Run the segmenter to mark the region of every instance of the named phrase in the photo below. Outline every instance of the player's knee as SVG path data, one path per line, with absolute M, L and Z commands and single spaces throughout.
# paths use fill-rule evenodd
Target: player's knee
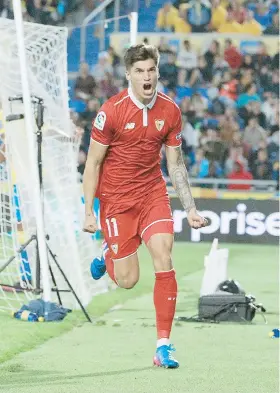
M 154 263 L 155 271 L 168 271 L 172 269 L 173 268 L 172 264 L 171 253 L 168 251 L 164 251 L 166 252 L 158 253 L 157 255 L 154 259 Z
M 137 277 L 133 275 L 118 275 L 116 278 L 117 281 L 119 286 L 120 287 L 124 289 L 131 289 L 135 286 L 138 281 L 138 277 Z

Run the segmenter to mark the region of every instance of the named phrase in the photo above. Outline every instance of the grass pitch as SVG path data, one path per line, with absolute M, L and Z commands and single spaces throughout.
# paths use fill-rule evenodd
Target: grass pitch
M 278 248 L 271 246 L 241 245 L 228 245 L 230 250 L 229 263 L 229 276 L 238 280 L 245 289 L 255 295 L 258 302 L 262 302 L 267 309 L 267 325 L 258 314 L 251 325 L 186 323 L 175 323 L 172 336 L 172 340 L 177 349 L 176 356 L 180 362 L 180 368 L 176 370 L 155 369 L 151 365 L 155 347 L 155 324 L 152 297 L 154 277 L 150 258 L 144 248 L 140 249 L 141 263 L 141 279 L 136 287 L 129 291 L 120 289 L 95 298 L 88 309 L 91 315 L 96 317 L 95 324 L 84 323 L 84 319 L 80 312 L 75 312 L 60 323 L 50 323 L 34 324 L 15 320 L 8 316 L 0 313 L 0 388 L 0 392 L 39 393 L 156 393 L 277 393 L 279 384 L 278 373 L 279 340 L 269 338 L 269 332 L 274 328 L 279 327 L 278 312 Z M 187 244 L 177 243 L 174 248 L 174 260 L 180 291 L 178 299 L 177 315 L 190 316 L 196 313 L 199 293 L 203 271 L 203 257 L 210 249 L 210 244 Z

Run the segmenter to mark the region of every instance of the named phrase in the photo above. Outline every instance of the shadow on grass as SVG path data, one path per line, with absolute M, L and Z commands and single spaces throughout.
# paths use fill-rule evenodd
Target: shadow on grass
M 1 388 L 5 387 L 8 388 L 14 388 L 21 387 L 25 384 L 32 387 L 45 385 L 50 386 L 54 385 L 67 384 L 71 384 L 74 382 L 79 382 L 80 379 L 88 378 L 109 377 L 117 375 L 123 375 L 132 373 L 136 375 L 141 372 L 150 370 L 154 367 L 151 366 L 147 367 L 143 367 L 120 370 L 99 372 L 95 372 L 83 374 L 74 374 L 74 375 L 55 372 L 50 371 L 38 370 L 34 370 L 22 371 L 16 374 L 3 368 L 0 372 L 2 371 L 6 371 L 4 375 L 3 373 L 0 378 L 1 382 Z

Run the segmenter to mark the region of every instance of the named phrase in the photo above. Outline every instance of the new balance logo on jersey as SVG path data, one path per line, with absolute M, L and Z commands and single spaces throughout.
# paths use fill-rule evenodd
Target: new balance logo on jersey
M 125 130 L 131 130 L 135 128 L 135 123 L 127 123 L 125 127 Z
M 163 129 L 164 125 L 164 120 L 157 120 L 159 119 L 155 120 L 155 124 L 158 131 L 161 131 Z

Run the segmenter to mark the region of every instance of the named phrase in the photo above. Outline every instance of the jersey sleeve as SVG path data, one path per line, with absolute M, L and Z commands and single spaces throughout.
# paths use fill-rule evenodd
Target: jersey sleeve
M 169 147 L 179 147 L 182 143 L 182 133 L 181 135 L 182 127 L 182 122 L 181 113 L 180 109 L 176 106 L 174 104 L 174 110 L 173 119 L 168 133 L 165 141 L 165 145 Z
M 113 132 L 114 128 L 113 119 L 114 111 L 111 105 L 107 101 L 100 109 L 92 123 L 91 139 L 105 146 L 109 146 L 111 144 L 113 137 Z

